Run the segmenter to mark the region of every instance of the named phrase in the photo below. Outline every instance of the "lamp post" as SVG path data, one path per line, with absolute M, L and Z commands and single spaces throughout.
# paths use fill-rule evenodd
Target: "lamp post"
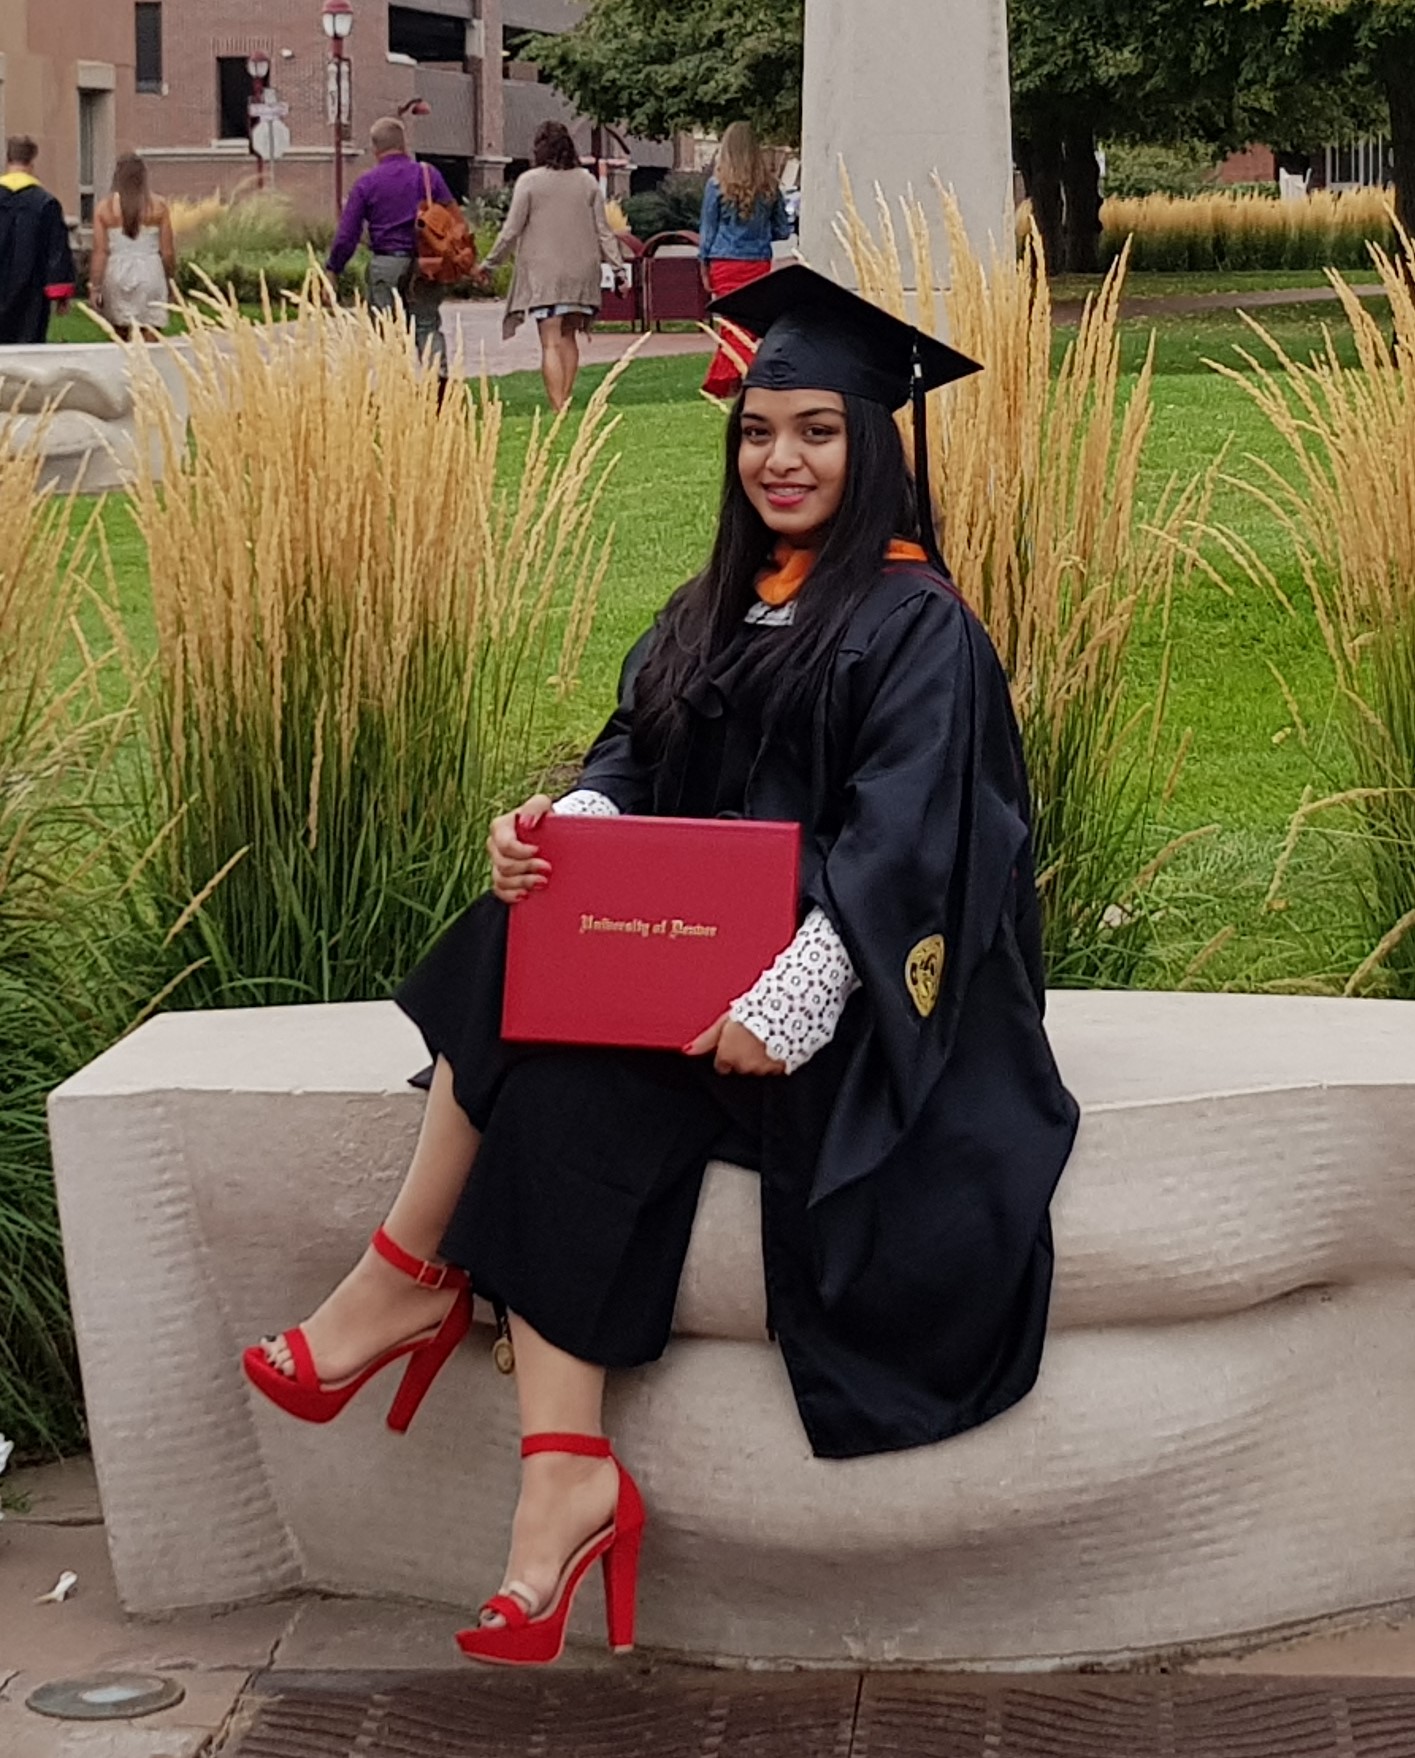
M 327 117 L 332 127 L 334 152 L 334 188 L 336 217 L 343 214 L 343 142 L 346 125 L 351 118 L 351 88 L 350 69 L 346 58 L 345 43 L 353 28 L 354 16 L 350 0 L 324 0 L 321 15 L 322 27 L 331 44 L 331 59 L 329 66 Z
M 257 111 L 263 102 L 271 65 L 267 56 L 255 52 L 247 59 L 246 68 L 252 87 L 248 120 L 248 131 L 253 132 Z M 265 186 L 265 160 L 257 154 L 257 174 L 258 188 L 263 190 Z

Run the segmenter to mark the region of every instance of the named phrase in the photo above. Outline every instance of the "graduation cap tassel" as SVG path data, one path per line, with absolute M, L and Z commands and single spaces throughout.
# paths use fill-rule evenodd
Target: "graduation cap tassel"
M 952 577 L 939 545 L 933 510 L 929 467 L 926 393 L 922 363 L 916 343 L 913 351 L 911 389 L 914 450 L 914 468 L 920 540 L 932 564 L 951 582 Z

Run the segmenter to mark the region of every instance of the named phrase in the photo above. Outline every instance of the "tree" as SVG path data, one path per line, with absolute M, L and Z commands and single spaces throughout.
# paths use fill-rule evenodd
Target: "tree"
M 1206 143 L 1216 154 L 1253 139 L 1265 140 L 1281 154 L 1304 152 L 1339 134 L 1377 124 L 1380 109 L 1375 75 L 1332 8 L 1400 3 L 1415 15 L 1414 0 L 1154 0 L 1010 0 L 1015 148 L 1053 270 L 1094 271 L 1099 233 L 1100 190 L 1095 148 L 1102 139 L 1154 144 L 1185 140 Z M 1292 16 L 1298 8 L 1321 9 L 1320 23 L 1304 24 Z
M 1205 0 L 1011 0 L 1009 9 L 1014 131 L 1017 153 L 1052 270 L 1095 272 L 1100 231 L 1100 189 L 1096 147 L 1101 140 L 1169 141 L 1193 138 L 1226 145 L 1236 133 L 1235 97 L 1242 38 L 1257 29 L 1250 16 L 1207 5 Z
M 1309 162 L 1312 151 L 1336 137 L 1384 126 L 1388 105 L 1400 211 L 1408 225 L 1415 219 L 1415 0 L 1009 0 L 1014 147 L 1053 271 L 1090 272 L 1097 266 L 1101 196 L 1096 150 L 1099 141 L 1205 143 L 1216 155 L 1249 140 L 1265 140 L 1289 166 Z M 618 123 L 653 139 L 696 126 L 714 131 L 744 117 L 769 141 L 799 140 L 804 0 L 591 0 L 582 23 L 563 36 L 535 38 L 529 52 L 578 108 L 600 124 Z
M 601 124 L 618 123 L 647 138 L 664 138 L 679 130 L 697 128 L 719 131 L 733 121 L 745 118 L 767 142 L 788 143 L 799 141 L 804 0 L 593 0 L 581 23 L 566 34 L 534 38 L 526 52 L 580 111 Z
M 1278 18 L 1287 37 L 1311 60 L 1348 82 L 1357 81 L 1367 96 L 1382 99 L 1394 161 L 1395 211 L 1407 229 L 1415 230 L 1415 0 L 1243 0 Z M 1379 118 L 1368 115 L 1356 126 L 1368 128 L 1379 124 Z M 1225 0 L 1231 6 L 1241 0 Z

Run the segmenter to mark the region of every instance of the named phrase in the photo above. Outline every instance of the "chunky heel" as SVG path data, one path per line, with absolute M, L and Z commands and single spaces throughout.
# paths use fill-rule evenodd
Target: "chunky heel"
M 619 1534 L 602 1559 L 605 1595 L 608 1644 L 613 1653 L 627 1653 L 634 1649 L 638 1569 L 642 1530 L 640 1526 Z
M 292 1376 L 276 1368 L 259 1345 L 244 1351 L 242 1367 L 251 1385 L 287 1413 L 312 1424 L 331 1421 L 366 1383 L 396 1360 L 407 1360 L 408 1366 L 388 1417 L 389 1428 L 404 1433 L 434 1378 L 470 1328 L 473 1316 L 468 1275 L 459 1269 L 422 1260 L 405 1251 L 380 1227 L 370 1243 L 379 1257 L 428 1290 L 454 1290 L 453 1303 L 436 1331 L 415 1337 L 384 1352 L 353 1377 L 332 1385 L 319 1380 L 306 1337 L 299 1326 L 281 1334 L 295 1366 Z
M 480 1624 L 457 1633 L 456 1642 L 467 1658 L 502 1665 L 542 1665 L 556 1660 L 563 1651 L 567 1623 L 576 1592 L 592 1564 L 599 1559 L 603 1565 L 609 1645 L 616 1653 L 633 1649 L 639 1552 L 646 1517 L 643 1500 L 633 1479 L 614 1456 L 608 1441 L 598 1436 L 552 1433 L 527 1436 L 522 1443 L 522 1457 L 542 1452 L 559 1452 L 613 1460 L 620 1480 L 614 1519 L 608 1527 L 589 1538 L 566 1564 L 550 1603 L 532 1613 L 535 1600 L 528 1590 L 514 1582 L 482 1605 L 481 1613 L 498 1615 L 503 1621 L 497 1626 Z
M 412 1354 L 387 1417 L 387 1427 L 398 1434 L 406 1432 L 424 1397 L 444 1365 L 470 1329 L 472 1317 L 470 1300 L 458 1298 L 435 1336 Z

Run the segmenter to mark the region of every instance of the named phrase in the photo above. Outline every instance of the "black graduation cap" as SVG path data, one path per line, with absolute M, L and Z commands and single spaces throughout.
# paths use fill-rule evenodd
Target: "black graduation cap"
M 934 528 L 928 472 L 925 400 L 927 392 L 982 369 L 978 363 L 802 264 L 789 264 L 709 304 L 710 312 L 763 337 L 744 380 L 747 387 L 777 390 L 818 389 L 857 396 L 897 410 L 912 399 L 914 408 L 915 470 L 921 534 L 932 559 L 946 572 Z

